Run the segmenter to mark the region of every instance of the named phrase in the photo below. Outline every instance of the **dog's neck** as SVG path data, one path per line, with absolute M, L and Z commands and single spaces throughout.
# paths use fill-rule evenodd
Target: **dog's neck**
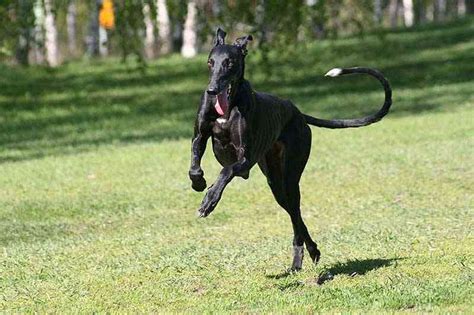
M 224 119 L 229 119 L 230 116 L 233 109 L 237 107 L 240 113 L 244 115 L 254 106 L 255 100 L 254 92 L 251 86 L 250 82 L 242 78 L 242 79 L 236 82 L 232 85 L 231 92 L 229 99 L 229 105 L 224 115 L 220 116 Z
M 242 83 L 245 81 L 242 75 L 241 78 L 238 79 L 231 84 L 229 99 L 229 104 L 228 113 L 229 111 L 229 114 L 233 107 L 234 107 L 238 105 L 238 98 L 237 100 L 238 92 L 242 87 Z
M 245 80 L 244 78 L 245 68 L 245 59 L 242 60 L 242 65 L 241 72 L 239 78 L 234 81 L 231 85 L 231 92 L 229 96 L 229 107 L 230 109 L 236 105 L 235 103 L 234 105 L 236 98 L 236 96 L 242 84 Z
M 234 101 L 237 94 L 237 92 L 241 85 L 243 81 L 243 78 L 242 78 L 233 82 L 231 85 L 229 98 L 230 102 L 231 105 L 232 103 L 232 101 Z

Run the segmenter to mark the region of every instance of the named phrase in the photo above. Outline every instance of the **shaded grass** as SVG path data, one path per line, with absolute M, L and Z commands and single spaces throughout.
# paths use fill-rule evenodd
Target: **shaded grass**
M 364 312 L 399 311 L 472 312 L 473 285 L 472 190 L 473 185 L 472 64 L 467 60 L 472 50 L 472 20 L 463 23 L 406 32 L 386 33 L 383 40 L 375 36 L 321 43 L 276 64 L 272 77 L 265 77 L 256 56 L 247 68 L 256 88 L 291 98 L 306 112 L 323 117 L 350 117 L 374 110 L 383 97 L 378 83 L 360 78 L 331 80 L 316 76 L 335 66 L 369 65 L 379 67 L 391 80 L 395 94 L 393 112 L 379 124 L 358 130 L 334 131 L 313 128 L 313 152 L 301 182 L 303 215 L 324 256 L 317 267 L 306 261 L 302 273 L 282 275 L 291 261 L 291 224 L 286 214 L 276 205 L 261 173 L 254 168 L 248 181 L 237 179 L 229 186 L 215 213 L 203 221 L 193 217 L 203 195 L 191 192 L 187 174 L 190 135 L 199 94 L 207 81 L 203 56 L 188 62 L 176 57 L 157 61 L 144 75 L 112 61 L 97 64 L 73 63 L 52 72 L 42 69 L 2 69 L 0 100 L 0 310 L 6 312 L 310 312 Z M 210 183 L 220 170 L 209 149 L 204 160 L 204 170 Z M 318 286 L 318 275 L 330 272 L 335 278 Z

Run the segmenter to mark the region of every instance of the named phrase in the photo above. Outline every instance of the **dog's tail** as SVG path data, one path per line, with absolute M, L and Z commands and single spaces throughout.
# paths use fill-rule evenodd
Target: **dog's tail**
M 383 105 L 378 112 L 362 118 L 354 119 L 339 119 L 329 120 L 316 118 L 308 115 L 303 114 L 308 124 L 319 127 L 335 129 L 340 128 L 352 128 L 366 126 L 382 119 L 388 112 L 392 103 L 392 92 L 389 83 L 385 77 L 377 70 L 369 68 L 357 67 L 351 68 L 335 68 L 327 72 L 325 76 L 335 77 L 341 75 L 357 73 L 361 73 L 368 74 L 378 79 L 381 83 L 385 92 L 385 100 Z

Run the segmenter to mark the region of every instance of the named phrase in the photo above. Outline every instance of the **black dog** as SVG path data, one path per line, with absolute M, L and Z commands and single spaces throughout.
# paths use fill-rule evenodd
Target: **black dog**
M 311 131 L 308 124 L 326 128 L 342 128 L 366 126 L 379 120 L 388 113 L 391 103 L 391 90 L 389 84 L 382 74 L 373 69 L 363 68 L 332 69 L 325 75 L 333 77 L 340 75 L 355 73 L 365 73 L 373 76 L 381 82 L 385 91 L 385 101 L 381 109 L 376 113 L 360 119 L 326 120 L 312 117 L 301 113 L 294 104 L 271 95 L 254 91 L 249 82 L 244 79 L 245 60 L 247 43 L 253 39 L 250 35 L 238 38 L 232 46 L 224 43 L 226 33 L 219 28 L 216 35 L 215 45 L 211 51 L 208 60 L 210 78 L 207 90 L 203 93 L 195 124 L 195 130 L 192 142 L 192 160 L 189 174 L 194 191 L 202 191 L 207 187 L 200 164 L 208 138 L 212 137 L 214 153 L 218 161 L 223 167 L 216 181 L 208 190 L 198 211 L 200 217 L 205 217 L 213 211 L 220 199 L 227 184 L 237 175 L 247 180 L 251 168 L 257 163 L 265 176 L 276 200 L 290 215 L 294 233 L 293 245 L 294 249 L 293 270 L 299 270 L 302 266 L 304 243 L 313 261 L 317 262 L 321 256 L 315 242 L 311 238 L 301 216 L 299 182 L 310 153 L 311 143 Z

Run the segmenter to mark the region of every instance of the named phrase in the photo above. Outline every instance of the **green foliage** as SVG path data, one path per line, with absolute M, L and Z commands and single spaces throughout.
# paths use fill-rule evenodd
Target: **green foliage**
M 134 313 L 169 312 L 218 313 L 228 312 L 339 313 L 424 312 L 472 313 L 473 287 L 472 191 L 473 183 L 472 149 L 474 20 L 469 20 L 437 28 L 426 27 L 407 32 L 387 32 L 382 42 L 377 35 L 320 42 L 300 49 L 296 58 L 284 60 L 270 52 L 274 76 L 266 77 L 250 47 L 247 70 L 255 88 L 292 99 L 303 112 L 322 117 L 355 117 L 374 111 L 383 99 L 381 88 L 374 80 L 358 76 L 334 79 L 322 77 L 332 67 L 363 65 L 380 68 L 391 81 L 394 92 L 393 110 L 382 122 L 366 128 L 340 131 L 313 128 L 313 151 L 301 183 L 303 216 L 323 255 L 319 266 L 312 266 L 307 258 L 302 273 L 284 274 L 291 261 L 291 223 L 286 213 L 277 206 L 259 170 L 254 168 L 248 181 L 237 179 L 230 184 L 214 214 L 202 221 L 193 217 L 203 195 L 191 191 L 188 175 L 190 140 L 195 111 L 207 79 L 205 55 L 189 61 L 173 56 L 153 62 L 145 75 L 115 61 L 70 63 L 56 70 L 1 67 L 0 90 L 0 311 L 9 313 L 28 312 Z M 210 184 L 220 169 L 209 149 L 204 158 L 204 170 Z M 318 274 L 334 274 L 334 279 L 317 285 Z
M 34 26 L 33 1 L 29 0 L 20 0 L 16 1 L 6 0 L 0 3 L 0 19 L 1 23 L 0 30 L 0 61 L 15 54 L 19 62 L 24 65 L 28 64 L 28 53 L 30 44 L 33 40 L 32 35 L 32 27 Z
M 12 42 L 12 34 L 16 35 L 14 24 L 11 20 L 11 14 L 10 7 L 12 1 L 7 1 L 7 3 L 0 6 L 0 21 L 2 21 L 2 25 L 0 28 L 0 60 L 6 57 L 12 56 L 14 48 L 14 42 Z
M 142 1 L 130 0 L 126 0 L 115 3 L 116 25 L 116 32 L 113 34 L 118 37 L 118 41 L 123 61 L 125 61 L 129 55 L 135 56 L 141 68 L 143 68 L 145 61 L 142 51 L 143 49 L 143 38 L 142 31 L 144 27 L 143 13 L 142 9 L 143 5 Z

